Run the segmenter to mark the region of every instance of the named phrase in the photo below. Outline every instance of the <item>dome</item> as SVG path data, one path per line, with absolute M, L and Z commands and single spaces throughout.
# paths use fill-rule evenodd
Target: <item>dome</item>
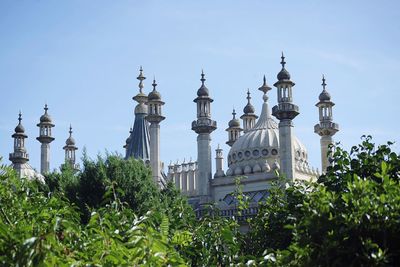
M 251 114 L 255 112 L 255 110 L 254 106 L 250 103 L 249 103 L 244 107 L 243 112 L 246 114 Z
M 47 112 L 40 117 L 40 122 L 45 123 L 51 123 L 52 121 L 50 115 L 47 114 Z
M 146 105 L 144 103 L 140 103 L 136 105 L 135 110 L 135 114 L 138 114 L 142 113 L 146 114 L 148 110 Z
M 159 92 L 155 90 L 154 90 L 150 92 L 148 96 L 148 100 L 150 101 L 153 100 L 161 100 L 161 96 Z
M 284 80 L 290 80 L 290 75 L 288 71 L 284 68 L 282 68 L 282 70 L 278 73 L 277 78 L 279 81 Z
M 319 96 L 319 100 L 322 101 L 330 101 L 331 99 L 331 97 L 329 93 L 324 89 Z
M 16 126 L 15 131 L 15 133 L 24 133 L 25 131 L 25 130 L 22 124 L 20 123 Z
M 197 94 L 199 97 L 204 96 L 209 96 L 209 91 L 207 87 L 204 84 L 198 89 Z
M 237 173 L 250 169 L 246 166 L 252 167 L 253 172 L 267 172 L 271 170 L 271 168 L 260 168 L 260 166 L 273 165 L 275 160 L 279 160 L 279 131 L 278 124 L 270 115 L 268 104 L 265 102 L 263 105 L 261 114 L 259 119 L 253 128 L 239 138 L 233 145 L 228 155 L 228 163 L 229 169 L 232 169 L 233 173 Z M 296 136 L 293 141 L 296 161 L 304 162 L 308 165 L 307 152 L 305 147 Z
M 66 141 L 66 145 L 75 145 L 75 141 L 73 137 L 71 135 Z
M 240 127 L 240 121 L 237 119 L 233 119 L 229 121 L 228 126 L 231 128 L 236 127 Z

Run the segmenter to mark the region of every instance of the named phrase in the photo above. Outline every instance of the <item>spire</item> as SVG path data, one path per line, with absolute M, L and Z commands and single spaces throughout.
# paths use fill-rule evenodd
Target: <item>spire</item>
M 322 84 L 321 84 L 323 88 L 324 91 L 327 84 L 325 82 L 325 78 L 323 73 L 322 76 Z
M 209 93 L 208 89 L 205 85 L 205 80 L 206 82 L 205 75 L 203 70 L 202 68 L 201 75 L 201 80 L 200 78 L 201 83 L 202 83 L 200 88 L 198 89 L 197 93 L 198 97 L 209 97 Z
M 279 72 L 277 76 L 278 82 L 273 85 L 276 86 L 277 86 L 279 82 L 287 82 L 292 84 L 293 87 L 294 83 L 290 81 L 290 76 L 289 72 L 285 69 L 286 62 L 285 61 L 285 57 L 282 51 L 281 62 L 282 68 L 280 72 Z
M 267 102 L 268 99 L 267 92 L 271 90 L 272 89 L 271 87 L 267 85 L 266 80 L 265 74 L 263 77 L 263 85 L 257 89 L 261 91 L 264 93 L 263 98 L 264 102 Z
M 207 80 L 204 78 L 205 76 L 203 69 L 202 70 L 201 75 L 201 79 L 200 79 L 202 83 L 202 86 L 204 86 L 204 82 Z
M 153 90 L 154 91 L 156 91 L 156 87 L 157 85 L 156 80 L 154 75 L 153 80 L 153 84 L 152 82 Z
M 137 76 L 137 78 L 139 81 L 139 85 L 138 85 L 140 93 L 143 93 L 143 91 L 142 91 L 144 86 L 143 84 L 143 80 L 147 79 L 146 78 L 143 74 L 143 70 L 141 65 L 140 68 L 139 72 L 140 71 L 138 78 Z
M 281 57 L 281 61 L 282 69 L 286 68 L 285 67 L 286 62 L 285 61 L 285 57 L 283 51 L 282 52 Z
M 331 102 L 331 97 L 329 93 L 326 89 L 326 85 L 327 85 L 325 81 L 326 81 L 324 75 L 322 75 L 322 84 L 321 84 L 323 89 L 319 96 L 320 103 L 321 102 Z M 333 105 L 333 102 L 332 103 Z
M 247 98 L 246 96 L 247 101 L 247 105 L 244 108 L 243 110 L 244 114 L 254 114 L 255 112 L 254 106 L 251 103 L 251 94 L 248 88 L 247 93 Z

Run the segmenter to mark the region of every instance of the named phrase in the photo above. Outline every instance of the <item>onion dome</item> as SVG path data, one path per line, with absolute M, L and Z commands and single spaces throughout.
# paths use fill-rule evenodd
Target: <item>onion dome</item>
M 244 107 L 243 112 L 246 114 L 251 114 L 255 113 L 255 109 L 253 105 L 252 105 L 250 101 L 251 99 L 250 92 L 248 88 L 247 97 L 248 102 L 247 105 Z
M 201 87 L 198 89 L 197 94 L 200 97 L 205 96 L 203 97 L 208 97 L 209 95 L 209 91 L 207 87 L 206 87 L 204 83 L 206 79 L 204 78 L 205 74 L 204 75 L 203 69 L 201 75 L 202 78 L 200 79 L 202 83 Z
M 52 123 L 51 117 L 50 116 L 47 111 L 48 111 L 48 108 L 46 103 L 44 108 L 45 112 L 40 118 L 40 122 L 43 123 Z
M 236 114 L 235 110 L 234 108 L 232 113 L 233 117 L 232 120 L 230 120 L 228 124 L 229 128 L 240 127 L 240 122 L 238 118 L 237 120 L 235 116 L 237 115 Z
M 75 145 L 75 141 L 73 137 L 72 136 L 72 127 L 70 124 L 69 132 L 70 136 L 67 138 L 66 143 L 67 146 L 73 146 Z
M 330 101 L 331 100 L 331 96 L 330 95 L 326 90 L 326 86 L 324 74 L 322 80 L 323 83 L 321 84 L 323 88 L 323 90 L 320 94 L 319 96 L 319 100 L 322 102 L 326 101 Z
M 20 111 L 19 115 L 19 119 L 18 117 L 19 122 L 15 129 L 15 133 L 22 133 L 22 135 L 25 131 L 25 129 L 21 123 L 22 119 L 22 115 Z
M 161 96 L 160 94 L 156 89 L 157 84 L 155 78 L 153 80 L 153 85 L 152 83 L 153 89 L 148 95 L 148 100 L 151 101 L 157 101 L 161 100 Z
M 277 78 L 280 81 L 286 80 L 290 80 L 291 77 L 290 76 L 289 72 L 285 69 L 285 65 L 286 63 L 284 59 L 286 58 L 284 56 L 282 51 L 281 62 L 282 68 L 280 72 L 278 73 Z

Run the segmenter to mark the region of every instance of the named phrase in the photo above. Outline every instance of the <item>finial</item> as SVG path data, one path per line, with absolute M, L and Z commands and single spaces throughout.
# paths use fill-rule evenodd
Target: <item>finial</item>
M 286 63 L 285 61 L 285 57 L 283 53 L 283 52 L 282 50 L 281 62 L 282 68 L 284 68 Z
M 272 89 L 272 88 L 267 85 L 266 81 L 266 77 L 264 74 L 263 79 L 263 85 L 257 89 L 261 91 L 265 94 L 263 95 L 265 96 L 268 91 Z M 262 97 L 264 98 L 266 97 Z
M 325 82 L 325 78 L 323 73 L 322 78 L 322 84 L 321 84 L 323 88 L 324 91 L 327 84 Z
M 155 76 L 154 76 L 152 85 L 153 87 L 153 91 L 156 91 L 156 88 L 157 84 L 155 78 Z
M 205 76 L 203 69 L 202 70 L 201 75 L 201 79 L 200 79 L 202 83 L 203 86 L 206 79 L 204 78 Z
M 217 150 L 220 150 L 220 144 L 218 142 Z
M 45 110 L 45 114 L 47 114 L 48 108 L 48 106 L 46 102 L 44 109 Z
M 142 90 L 144 86 L 143 85 L 143 80 L 147 79 L 146 78 L 143 74 L 143 70 L 141 65 L 140 67 L 140 72 L 138 77 L 136 78 L 140 81 L 138 86 L 140 90 L 140 93 L 142 93 Z
M 20 109 L 19 113 L 19 117 L 18 118 L 19 124 L 21 124 L 22 118 L 22 114 Z
M 251 96 L 249 89 L 248 89 L 247 93 L 247 97 L 246 97 L 248 101 L 249 104 L 251 99 L 251 98 L 250 94 Z
M 266 76 L 264 74 L 263 79 L 263 85 L 266 85 Z
M 233 113 L 232 111 L 233 119 L 237 119 L 235 118 L 236 114 L 234 107 L 233 109 Z
M 72 125 L 70 123 L 69 132 L 70 136 L 71 136 L 73 131 L 72 130 Z

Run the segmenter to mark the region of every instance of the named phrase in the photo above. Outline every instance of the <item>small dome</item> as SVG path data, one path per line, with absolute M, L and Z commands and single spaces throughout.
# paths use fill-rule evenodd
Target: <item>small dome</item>
M 203 85 L 198 89 L 197 94 L 199 96 L 209 96 L 209 92 L 208 88 L 204 85 Z
M 140 113 L 146 114 L 148 110 L 146 105 L 143 103 L 139 103 L 135 108 L 135 114 L 142 114 Z
M 75 141 L 73 137 L 71 135 L 66 141 L 66 145 L 75 145 Z
M 228 124 L 230 128 L 235 127 L 240 127 L 240 121 L 237 119 L 234 119 L 230 120 Z
M 288 71 L 284 68 L 282 68 L 282 70 L 278 73 L 277 78 L 279 81 L 286 80 L 290 80 L 290 75 Z
M 25 130 L 22 124 L 20 123 L 16 126 L 15 131 L 17 133 L 24 133 L 25 131 Z
M 52 121 L 50 115 L 49 115 L 47 113 L 43 114 L 40 118 L 40 122 L 44 122 L 51 123 Z
M 324 89 L 319 96 L 319 100 L 322 101 L 330 101 L 331 99 L 331 97 L 329 93 Z
M 148 100 L 150 101 L 153 100 L 161 100 L 161 96 L 159 92 L 155 90 L 154 90 L 150 92 L 148 96 Z
M 255 110 L 254 106 L 250 103 L 249 103 L 244 107 L 243 111 L 245 114 L 254 113 L 255 111 Z

